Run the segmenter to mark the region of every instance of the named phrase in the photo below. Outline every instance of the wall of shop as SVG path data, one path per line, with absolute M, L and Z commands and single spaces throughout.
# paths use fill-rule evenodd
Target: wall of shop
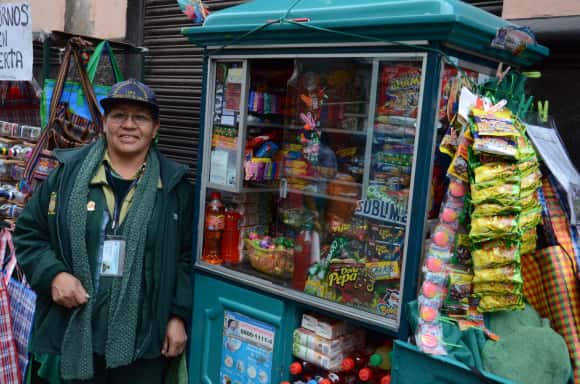
M 33 31 L 46 31 L 59 30 L 110 39 L 124 39 L 126 35 L 126 22 L 127 0 L 30 0 L 32 11 Z
M 502 17 L 506 19 L 520 19 L 544 17 L 565 16 L 569 16 L 580 15 L 580 1 L 576 0 L 551 0 L 548 5 L 545 1 L 529 0 L 503 0 L 503 8 Z

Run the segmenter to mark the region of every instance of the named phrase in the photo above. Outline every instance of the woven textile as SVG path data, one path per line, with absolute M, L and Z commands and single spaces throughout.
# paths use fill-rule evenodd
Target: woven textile
M 18 357 L 15 339 L 13 335 L 10 311 L 8 291 L 3 278 L 0 278 L 0 383 L 5 384 L 19 384 L 21 381 L 21 375 L 18 362 Z
M 524 295 L 528 300 L 543 317 L 549 318 L 554 329 L 563 336 L 566 341 L 573 363 L 575 382 L 580 382 L 580 305 L 576 275 L 577 268 L 567 218 L 549 181 L 544 177 L 542 191 L 539 195 L 543 207 L 544 221 L 544 226 L 548 232 L 552 231 L 553 239 L 557 244 L 538 251 L 534 254 L 527 255 L 522 257 L 522 272 L 524 279 Z
M 9 300 L 12 324 L 13 335 L 15 339 L 18 353 L 20 371 L 24 377 L 28 364 L 28 345 L 31 332 L 35 308 L 36 295 L 28 285 L 24 282 L 20 282 L 12 278 L 8 284 Z

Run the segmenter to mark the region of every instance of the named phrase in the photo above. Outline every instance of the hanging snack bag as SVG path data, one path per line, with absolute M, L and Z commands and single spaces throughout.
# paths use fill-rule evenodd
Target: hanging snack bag
M 521 185 L 521 195 L 525 197 L 528 196 L 537 190 L 541 185 L 541 172 L 538 170 L 534 170 L 532 171 L 528 171 L 522 174 Z
M 526 231 L 534 228 L 541 223 L 542 216 L 541 213 L 541 207 L 534 207 L 536 208 L 529 209 L 522 212 L 519 217 L 519 224 L 522 231 Z
M 521 266 L 514 264 L 509 265 L 497 268 L 475 269 L 473 282 L 474 284 L 481 283 L 498 282 L 519 283 L 523 283 L 520 267 Z
M 437 247 L 435 244 L 431 244 L 425 258 L 423 269 L 424 273 L 432 272 L 433 273 L 437 273 L 444 272 L 447 265 L 451 259 L 452 255 L 449 249 L 445 248 Z
M 535 227 L 526 232 L 522 238 L 520 247 L 520 251 L 521 255 L 529 254 L 535 252 L 537 248 L 537 233 Z
M 477 309 L 481 312 L 490 312 L 510 310 L 518 310 L 524 308 L 523 295 L 483 295 L 480 300 Z
M 461 265 L 468 267 L 472 265 L 472 258 L 470 248 L 471 250 L 471 240 L 467 234 L 458 234 L 456 237 L 456 241 L 454 255 L 453 263 Z
M 521 207 L 516 205 L 512 206 L 504 206 L 500 204 L 492 203 L 483 203 L 475 207 L 471 215 L 473 218 L 489 216 L 495 216 L 512 215 L 517 214 L 521 211 Z
M 520 132 L 516 127 L 509 111 L 507 110 L 496 112 L 492 112 L 490 113 L 476 108 L 472 111 L 474 116 L 475 126 L 475 131 L 480 136 L 489 136 L 509 138 L 515 139 L 521 136 Z
M 471 200 L 472 204 L 477 205 L 485 203 L 496 203 L 508 206 L 518 205 L 520 194 L 520 188 L 519 184 L 512 184 L 492 182 L 477 184 L 471 184 Z
M 469 155 L 469 148 L 473 143 L 473 139 L 469 130 L 468 129 L 464 129 L 456 152 L 453 158 L 450 166 L 448 170 L 448 175 L 456 178 L 464 182 L 468 183 L 469 181 L 468 165 Z
M 533 192 L 521 198 L 520 201 L 521 210 L 526 210 L 534 208 L 538 208 L 541 207 L 537 193 L 537 191 L 533 191 Z
M 426 298 L 430 299 L 434 299 L 438 297 L 443 297 L 446 293 L 447 273 L 438 273 L 426 272 L 424 280 L 421 287 L 421 294 Z
M 419 316 L 420 320 L 424 322 L 434 322 L 438 320 L 439 316 L 439 310 L 442 304 L 443 300 L 443 295 L 439 296 L 436 296 L 432 298 L 428 298 L 424 296 L 420 296 L 418 300 Z
M 463 221 L 464 205 L 465 207 L 464 200 L 448 196 L 448 198 L 441 209 L 440 213 L 439 218 L 441 224 L 446 226 L 455 232 L 458 230 L 461 221 Z
M 514 215 L 508 215 L 506 216 L 500 216 L 478 217 L 472 218 L 471 223 L 470 237 L 472 241 L 478 242 L 506 238 L 512 238 L 519 235 L 518 217 Z
M 479 184 L 493 181 L 497 180 L 510 181 L 518 181 L 518 170 L 517 165 L 503 162 L 495 162 L 486 164 L 473 169 L 474 177 L 474 183 Z
M 449 280 L 447 297 L 445 303 L 445 307 L 452 307 L 457 305 L 466 306 L 469 304 L 468 300 L 472 292 L 472 286 L 473 274 L 463 271 L 454 269 L 449 271 Z
M 472 251 L 472 257 L 474 269 L 478 269 L 493 268 L 520 262 L 520 255 L 518 243 L 514 241 L 495 240 L 479 244 L 476 245 Z
M 436 226 L 436 227 L 432 235 L 432 246 L 434 245 L 435 247 L 451 251 L 455 242 L 455 232 L 450 227 L 440 224 Z
M 517 164 L 518 169 L 521 173 L 525 173 L 526 171 L 539 169 L 539 164 L 537 159 L 534 154 L 534 156 L 528 157 L 519 161 Z
M 522 284 L 518 283 L 490 282 L 492 283 L 478 283 L 473 285 L 473 293 L 477 295 L 518 295 L 522 294 Z
M 476 133 L 474 136 L 473 150 L 474 154 L 485 154 L 503 157 L 513 159 L 518 159 L 518 150 L 517 143 L 513 140 L 501 137 L 481 136 Z

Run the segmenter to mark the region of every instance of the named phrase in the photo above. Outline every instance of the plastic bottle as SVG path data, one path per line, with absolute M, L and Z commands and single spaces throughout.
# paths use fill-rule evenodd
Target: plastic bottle
M 379 346 L 375 351 L 370 357 L 369 362 L 369 366 L 378 368 L 379 369 L 387 371 L 391 369 L 391 360 L 392 342 L 389 341 L 383 345 Z
M 219 192 L 211 192 L 211 201 L 207 204 L 205 214 L 205 221 L 204 242 L 202 260 L 211 264 L 221 264 L 223 260 L 221 253 L 220 246 L 224 229 L 224 223 L 225 219 L 224 214 L 224 206 L 221 200 L 221 196 Z
M 368 362 L 368 356 L 361 352 L 354 352 L 351 357 L 345 358 L 342 362 L 342 368 L 343 372 L 351 373 L 357 375 L 358 371 L 366 366 Z
M 380 384 L 390 384 L 391 382 L 391 376 L 392 375 L 388 374 L 384 376 L 383 376 L 380 381 Z
M 289 370 L 294 380 L 298 380 L 307 381 L 311 379 L 315 374 L 317 370 L 315 366 L 311 363 L 304 361 L 296 361 L 290 365 L 290 369 Z
M 292 281 L 292 287 L 299 291 L 303 291 L 305 287 L 307 276 L 307 271 L 311 264 L 312 248 L 312 229 L 313 227 L 311 223 L 305 223 L 296 240 L 296 246 L 294 254 L 294 265 Z
M 374 379 L 375 375 L 372 369 L 368 367 L 366 367 L 361 369 L 358 373 L 359 382 L 362 383 L 370 384 L 374 384 L 375 383 Z
M 319 384 L 353 384 L 356 380 L 356 379 L 354 375 L 350 375 L 344 372 L 330 372 L 325 378 L 321 380 Z
M 226 206 L 225 213 L 225 221 L 222 245 L 221 250 L 223 261 L 230 264 L 236 264 L 240 262 L 240 224 L 241 214 L 232 206 Z

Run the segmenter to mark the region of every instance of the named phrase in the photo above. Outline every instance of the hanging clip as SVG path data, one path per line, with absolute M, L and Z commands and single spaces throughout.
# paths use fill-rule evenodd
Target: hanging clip
M 510 67 L 509 65 L 505 71 L 503 71 L 503 62 L 500 62 L 496 70 L 496 77 L 498 80 L 498 84 L 502 82 L 504 78 L 511 69 L 511 65 Z
M 542 104 L 542 101 L 538 101 L 537 105 L 538 109 L 538 117 L 539 121 L 543 123 L 547 123 L 549 121 L 548 120 L 549 101 L 545 100 Z

